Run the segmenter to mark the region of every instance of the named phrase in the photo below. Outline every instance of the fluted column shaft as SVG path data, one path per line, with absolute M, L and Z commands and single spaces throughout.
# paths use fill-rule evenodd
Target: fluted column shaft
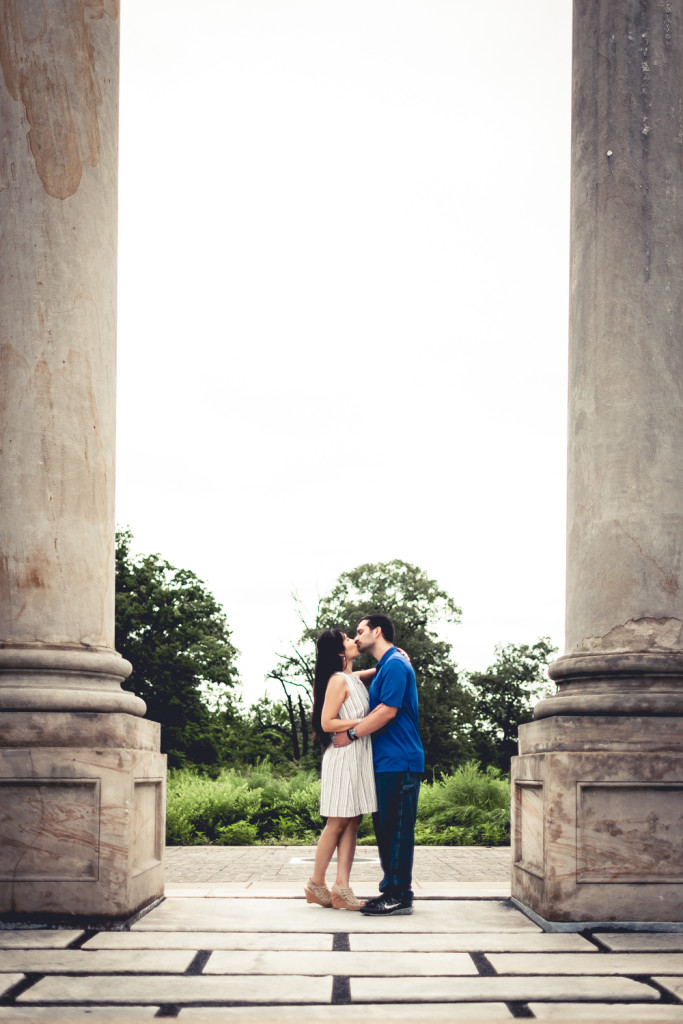
M 131 668 L 114 652 L 114 491 L 119 0 L 6 0 L 0 11 L 0 36 L 2 148 L 0 152 L 0 294 L 0 709 L 145 712 L 143 702 L 119 687 Z
M 574 9 L 567 573 L 566 653 L 550 671 L 562 688 L 558 696 L 540 704 L 536 716 L 569 713 L 680 713 L 683 709 L 683 269 L 683 11 L 679 5 L 652 0 L 575 0 Z

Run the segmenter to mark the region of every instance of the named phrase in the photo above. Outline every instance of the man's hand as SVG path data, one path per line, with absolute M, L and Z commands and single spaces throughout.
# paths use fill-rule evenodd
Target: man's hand
M 343 732 L 335 733 L 333 741 L 333 747 L 343 747 L 351 744 L 352 741 L 349 738 L 346 731 Z

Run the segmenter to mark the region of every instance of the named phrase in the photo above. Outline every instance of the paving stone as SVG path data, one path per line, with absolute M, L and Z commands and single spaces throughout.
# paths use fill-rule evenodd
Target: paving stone
M 483 900 L 432 900 L 416 901 L 413 915 L 392 917 L 388 926 L 388 919 L 366 917 L 356 912 L 329 909 L 307 904 L 304 899 L 289 900 L 168 898 L 133 926 L 131 931 L 193 931 L 204 930 L 266 932 L 272 931 L 287 932 L 435 932 L 439 933 L 466 932 L 517 932 L 540 933 L 541 929 L 507 901 Z
M 645 933 L 633 932 L 623 933 L 597 932 L 596 937 L 606 945 L 608 949 L 619 952 L 683 952 L 683 933 Z
M 421 885 L 413 885 L 416 895 L 422 898 L 479 898 L 508 899 L 511 894 L 511 887 L 510 883 L 494 886 L 490 884 L 469 881 L 460 883 L 449 882 L 445 883 Z
M 165 858 L 167 883 L 185 885 L 192 883 L 235 883 L 238 878 L 246 885 L 256 882 L 265 883 L 288 880 L 304 886 L 316 847 L 226 847 L 194 846 L 190 847 L 167 847 Z M 415 849 L 413 878 L 416 889 L 475 882 L 490 888 L 510 886 L 510 847 L 419 847 Z M 353 884 L 364 885 L 366 878 L 371 884 L 366 895 L 374 895 L 380 878 L 376 846 L 363 846 L 358 849 L 353 874 Z
M 212 976 L 104 975 L 95 977 L 75 977 L 53 976 L 40 980 L 17 999 L 20 1004 L 34 1003 L 77 1004 L 81 1002 L 139 1005 L 224 1003 L 231 1002 L 287 1004 L 330 1003 L 333 978 L 289 976 L 259 977 L 257 981 L 253 976 Z
M 597 1022 L 617 1021 L 621 1024 L 646 1024 L 658 1022 L 683 1022 L 683 1005 L 639 1004 L 635 1005 L 596 1003 L 537 1003 L 533 1002 L 528 1004 L 536 1019 L 556 1021 L 587 1021 L 593 1024 Z
M 297 933 L 201 932 L 140 932 L 101 932 L 85 943 L 83 949 L 137 950 L 144 949 L 241 950 L 267 950 L 280 951 L 295 950 L 332 951 L 333 937 L 331 933 L 302 934 Z
M 594 953 L 493 953 L 489 958 L 492 965 L 499 974 L 560 975 L 650 975 L 654 973 L 678 975 L 683 975 L 683 956 L 679 954 L 655 953 Z
M 368 1021 L 383 1024 L 414 1024 L 418 1020 L 423 1024 L 454 1024 L 454 1009 L 452 1003 L 437 1004 L 355 1005 L 307 1006 L 303 1018 L 303 1024 L 363 1024 Z M 228 1024 L 273 1024 L 274 1019 L 279 1024 L 302 1024 L 302 1011 L 300 1007 L 278 1007 L 275 1019 L 272 1007 L 262 1007 L 188 1008 L 181 1010 L 179 1019 L 187 1023 L 220 1020 Z M 479 1021 L 488 1024 L 507 1024 L 514 1019 L 511 1013 L 503 1003 L 470 1004 L 467 1008 L 466 1018 L 460 1014 L 460 1022 Z
M 379 978 L 359 978 L 350 980 L 351 995 L 353 1003 L 432 1002 L 534 1001 L 633 1001 L 654 1002 L 660 1000 L 657 991 L 649 986 L 627 978 L 615 977 L 464 977 L 417 978 L 411 977 L 389 979 Z
M 674 995 L 683 1001 L 683 979 L 672 977 L 661 977 L 657 976 L 654 980 L 663 986 L 666 990 Z
M 0 1007 L 0 1021 L 5 1020 L 30 1022 L 47 1020 L 55 1024 L 69 1024 L 73 1021 L 94 1021 L 114 1019 L 125 1020 L 127 1024 L 133 1024 L 138 1020 L 148 1021 L 156 1016 L 157 1008 L 153 1006 L 138 1006 L 132 1007 L 110 1006 L 97 1007 L 61 1006 L 51 1007 Z
M 132 972 L 141 973 L 181 974 L 186 970 L 194 955 L 193 951 L 175 950 L 143 950 L 136 952 L 134 956 L 124 950 L 5 950 L 0 958 L 0 972 L 20 971 L 24 973 L 44 973 L 57 974 L 89 972 L 94 974 Z
M 233 951 L 213 953 L 204 969 L 204 974 L 315 975 L 370 976 L 399 977 L 403 976 L 476 975 L 477 970 L 467 953 L 399 953 L 306 952 L 257 952 Z
M 0 975 L 0 996 L 2 996 L 11 989 L 14 985 L 23 980 L 23 974 L 17 973 L 18 974 Z
M 512 933 L 496 934 L 492 933 L 460 934 L 352 934 L 349 938 L 350 948 L 355 951 L 364 952 L 370 951 L 469 952 L 595 952 L 596 947 L 582 936 L 571 933 L 546 934 L 542 933 Z
M 83 935 L 81 930 L 38 929 L 19 929 L 17 930 L 0 930 L 0 949 L 31 949 L 38 948 L 42 949 L 51 948 L 62 949 Z

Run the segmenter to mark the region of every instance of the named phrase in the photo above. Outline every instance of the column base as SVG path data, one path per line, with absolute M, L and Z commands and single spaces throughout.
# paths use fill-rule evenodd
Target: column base
M 128 917 L 163 894 L 163 870 L 166 758 L 159 753 L 159 724 L 124 714 L 3 712 L 0 718 L 0 916 L 6 920 L 28 916 L 120 919 Z
M 532 722 L 520 728 L 519 755 L 512 761 L 512 897 L 549 924 L 561 922 L 657 922 L 679 922 L 683 916 L 683 718 L 645 718 L 560 716 Z

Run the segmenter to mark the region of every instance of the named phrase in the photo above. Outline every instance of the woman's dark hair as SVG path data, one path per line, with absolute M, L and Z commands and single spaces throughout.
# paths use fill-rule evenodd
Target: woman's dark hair
M 342 662 L 339 656 L 344 654 L 344 632 L 340 629 L 331 629 L 323 632 L 317 641 L 317 655 L 314 674 L 312 724 L 313 734 L 324 749 L 330 744 L 331 738 L 322 728 L 321 721 L 322 711 L 326 692 L 329 680 L 333 674 L 342 670 Z

